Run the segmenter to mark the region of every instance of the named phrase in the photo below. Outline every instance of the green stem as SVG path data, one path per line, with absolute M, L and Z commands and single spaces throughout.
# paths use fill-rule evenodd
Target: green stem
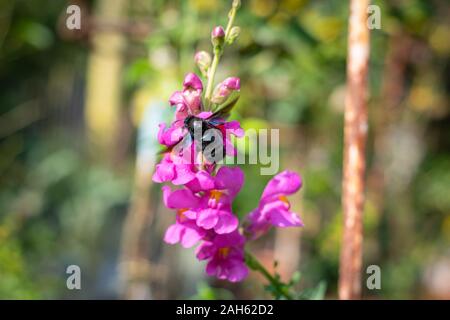
M 237 7 L 233 6 L 230 11 L 228 17 L 229 15 L 229 18 L 227 26 L 225 30 L 225 40 L 228 40 L 229 35 L 234 22 L 237 10 Z
M 206 89 L 205 94 L 205 99 L 207 103 L 207 107 L 210 108 L 210 103 L 212 95 L 212 92 L 214 84 L 214 80 L 218 64 L 221 56 L 223 52 L 223 48 L 227 42 L 234 22 L 238 6 L 234 1 L 233 5 L 228 15 L 228 21 L 227 26 L 225 30 L 225 40 L 223 44 L 214 48 L 214 55 L 212 63 L 208 73 L 208 80 Z
M 215 50 L 213 60 L 210 69 L 208 73 L 208 80 L 205 94 L 205 98 L 208 103 L 210 102 L 212 95 L 212 90 L 214 82 L 214 79 L 218 64 L 219 64 L 220 57 L 222 53 L 222 49 L 217 48 L 219 49 Z
M 283 283 L 269 273 L 269 272 L 250 252 L 246 251 L 245 254 L 245 259 L 247 263 L 247 264 L 252 270 L 260 272 L 269 282 L 275 289 L 276 291 L 279 295 L 284 297 L 289 300 L 293 300 L 293 298 L 286 288 L 285 288 Z

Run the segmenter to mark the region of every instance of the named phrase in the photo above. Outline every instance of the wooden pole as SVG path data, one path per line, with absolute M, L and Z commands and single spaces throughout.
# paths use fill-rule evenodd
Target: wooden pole
M 365 147 L 368 127 L 367 114 L 367 78 L 370 48 L 369 47 L 369 30 L 367 26 L 367 10 L 370 0 L 350 0 L 350 7 L 347 71 L 347 84 L 345 109 L 344 146 L 343 182 L 343 190 L 342 199 L 344 218 L 344 224 L 343 239 L 340 260 L 339 299 L 361 299 L 361 277 L 363 230 L 362 216 L 363 212 L 365 185 Z

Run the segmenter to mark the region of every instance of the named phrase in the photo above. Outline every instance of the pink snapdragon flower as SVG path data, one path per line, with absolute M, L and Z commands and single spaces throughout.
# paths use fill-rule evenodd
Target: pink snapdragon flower
M 202 83 L 200 79 L 196 74 L 192 73 L 188 73 L 185 77 L 183 84 L 183 90 L 174 92 L 169 99 L 170 106 L 175 106 L 176 108 L 175 118 L 178 120 L 182 120 L 190 114 L 194 115 L 200 112 L 201 108 L 201 99 L 203 88 Z
M 196 255 L 199 260 L 208 260 L 206 268 L 206 273 L 211 276 L 215 276 L 220 279 L 224 280 L 228 280 L 232 282 L 237 282 L 243 280 L 248 274 L 248 269 L 245 263 L 244 251 L 245 239 L 237 230 L 231 233 L 221 235 L 217 235 L 211 240 L 202 242 L 196 251 Z
M 175 185 L 184 185 L 194 192 L 200 192 L 206 190 L 212 190 L 214 187 L 214 181 L 211 172 L 215 169 L 214 165 L 205 165 L 203 170 L 198 169 L 191 161 L 187 160 L 183 157 L 178 156 L 172 153 L 166 153 L 156 167 L 152 177 L 153 182 L 159 183 L 170 182 Z
M 267 232 L 271 226 L 282 227 L 303 226 L 303 223 L 296 213 L 290 211 L 290 204 L 286 196 L 294 193 L 298 191 L 302 184 L 300 176 L 294 172 L 286 170 L 278 174 L 269 181 L 262 194 L 258 207 L 249 214 L 246 222 L 245 233 L 249 239 L 254 239 Z
M 236 230 L 238 227 L 239 222 L 236 216 L 233 214 L 231 205 L 233 200 L 243 185 L 244 177 L 242 170 L 238 167 L 233 168 L 227 167 L 221 167 L 213 179 L 214 184 L 212 189 L 204 189 L 204 193 L 201 199 L 202 203 L 196 212 L 195 218 L 198 226 L 207 230 L 213 229 L 216 233 L 221 234 L 230 233 Z
M 188 188 L 171 192 L 167 186 L 163 187 L 165 203 L 168 208 L 175 209 L 182 209 L 183 217 L 194 220 L 197 226 L 205 230 L 212 230 L 218 234 L 231 233 L 237 229 L 239 222 L 236 216 L 233 214 L 231 205 L 234 198 L 242 186 L 244 178 L 243 172 L 238 168 L 221 167 L 213 178 L 207 171 L 200 171 L 196 173 L 190 183 L 186 183 L 186 186 L 195 185 L 195 192 Z
M 197 225 L 194 219 L 195 213 L 188 208 L 196 208 L 200 203 L 201 199 L 193 194 L 190 190 L 186 189 L 178 190 L 172 192 L 168 186 L 164 186 L 162 189 L 164 202 L 167 207 L 176 210 L 177 214 L 176 219 L 176 223 L 168 227 L 164 237 L 164 241 L 170 244 L 180 243 L 183 247 L 188 248 L 193 246 L 207 235 L 207 231 L 197 226 Z
M 207 231 L 197 226 L 194 220 L 187 218 L 182 209 L 177 210 L 176 223 L 169 226 L 165 233 L 164 240 L 166 243 L 173 244 L 180 243 L 184 248 L 188 248 L 193 246 L 206 236 Z
M 183 185 L 188 183 L 196 178 L 195 168 L 193 164 L 183 162 L 183 159 L 174 155 L 170 153 L 166 153 L 163 157 L 159 164 L 157 164 L 152 179 L 155 183 L 171 182 L 175 185 Z
M 168 129 L 165 123 L 160 123 L 157 137 L 160 144 L 165 146 L 170 147 L 180 142 L 186 133 L 184 127 L 184 125 L 182 121 L 174 121 L 170 127 Z

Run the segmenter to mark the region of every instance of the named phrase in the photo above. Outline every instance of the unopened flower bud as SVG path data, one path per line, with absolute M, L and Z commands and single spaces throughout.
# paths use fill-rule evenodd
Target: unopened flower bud
M 215 88 L 213 96 L 211 100 L 213 103 L 220 104 L 224 103 L 230 96 L 233 92 L 236 92 L 240 90 L 240 79 L 236 77 L 231 77 L 226 79 Z
M 225 32 L 222 26 L 217 26 L 212 30 L 211 37 L 212 43 L 214 47 L 217 47 L 222 45 L 224 41 L 225 36 Z
M 232 8 L 233 7 L 237 9 L 240 7 L 241 3 L 241 1 L 239 0 L 233 0 L 232 4 Z
M 227 43 L 232 44 L 236 38 L 240 35 L 240 31 L 241 31 L 240 27 L 236 26 L 232 28 L 231 27 L 230 33 L 227 39 Z
M 236 77 L 230 77 L 226 79 L 222 82 L 223 85 L 232 90 L 240 90 L 240 78 Z
M 204 76 L 206 76 L 209 68 L 211 64 L 211 59 L 212 61 L 210 54 L 204 51 L 200 51 L 195 54 L 194 59 L 199 69 Z

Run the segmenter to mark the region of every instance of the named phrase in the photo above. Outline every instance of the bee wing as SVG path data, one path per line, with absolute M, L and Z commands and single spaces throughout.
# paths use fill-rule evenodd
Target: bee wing
M 216 117 L 208 119 L 208 124 L 213 126 L 214 127 L 220 126 L 221 125 L 225 123 L 225 119 L 218 115 L 216 115 Z

